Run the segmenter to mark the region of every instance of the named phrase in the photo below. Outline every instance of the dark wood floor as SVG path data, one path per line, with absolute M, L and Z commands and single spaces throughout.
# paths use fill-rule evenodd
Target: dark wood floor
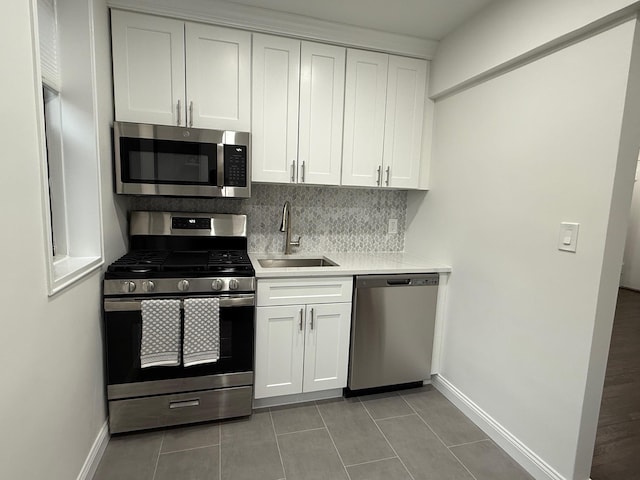
M 617 304 L 603 394 L 591 474 L 591 480 L 631 480 L 640 478 L 640 292 L 620 289 Z

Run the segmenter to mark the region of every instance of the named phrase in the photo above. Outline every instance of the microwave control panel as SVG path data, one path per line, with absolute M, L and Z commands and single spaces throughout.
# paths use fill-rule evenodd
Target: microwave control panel
M 224 144 L 224 185 L 230 187 L 245 187 L 247 184 L 247 145 L 228 145 Z

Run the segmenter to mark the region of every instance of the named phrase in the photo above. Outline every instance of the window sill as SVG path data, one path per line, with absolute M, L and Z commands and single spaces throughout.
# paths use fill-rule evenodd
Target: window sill
M 101 256 L 91 257 L 67 257 L 69 256 L 53 260 L 52 276 L 49 287 L 49 296 L 52 296 L 88 275 L 103 265 L 103 260 Z

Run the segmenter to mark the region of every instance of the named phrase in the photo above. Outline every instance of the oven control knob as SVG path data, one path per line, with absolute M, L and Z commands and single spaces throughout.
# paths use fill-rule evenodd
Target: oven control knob
M 136 286 L 135 282 L 131 281 L 124 281 L 123 284 L 122 288 L 124 293 L 130 293 L 135 291 L 136 290 Z
M 239 286 L 238 280 L 236 279 L 230 279 L 229 282 L 229 289 L 232 290 L 237 290 Z
M 187 280 L 180 280 L 178 283 L 178 289 L 181 291 L 185 291 L 189 290 L 189 281 Z
M 147 292 L 151 292 L 155 291 L 155 283 L 152 281 L 146 281 L 142 283 L 143 287 L 143 290 Z
M 211 286 L 213 290 L 218 291 L 222 290 L 222 289 L 224 285 L 223 281 L 220 279 L 216 279 L 212 281 L 212 285 Z

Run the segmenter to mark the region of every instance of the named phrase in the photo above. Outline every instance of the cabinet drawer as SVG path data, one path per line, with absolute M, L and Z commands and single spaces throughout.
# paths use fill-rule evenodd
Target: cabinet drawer
M 252 411 L 252 387 L 248 386 L 170 395 L 163 395 L 131 399 L 110 401 L 109 410 L 110 432 L 117 433 L 218 419 L 250 415 Z
M 334 277 L 270 279 L 258 280 L 257 293 L 257 306 L 287 305 L 316 303 L 336 303 L 351 302 L 352 296 L 353 278 L 349 277 Z

